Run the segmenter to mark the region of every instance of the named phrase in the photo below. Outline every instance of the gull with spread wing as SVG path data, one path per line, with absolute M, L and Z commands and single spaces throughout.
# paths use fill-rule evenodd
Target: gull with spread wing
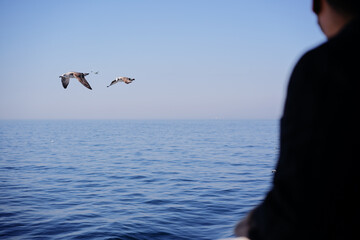
M 135 80 L 135 79 L 130 78 L 126 77 L 117 77 L 116 79 L 111 82 L 109 86 L 106 87 L 108 87 L 115 84 L 119 82 L 123 82 L 127 84 L 128 84 Z
M 58 77 L 62 78 L 61 79 L 63 87 L 66 89 L 69 83 L 70 79 L 71 78 L 75 78 L 82 84 L 89 89 L 92 90 L 91 86 L 90 85 L 85 78 L 86 75 L 89 75 L 89 73 L 71 72 L 69 72 L 64 74 Z

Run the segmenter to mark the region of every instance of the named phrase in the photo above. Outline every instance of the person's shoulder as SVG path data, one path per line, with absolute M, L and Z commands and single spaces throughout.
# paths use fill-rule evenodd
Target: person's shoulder
M 288 92 L 300 92 L 306 89 L 308 90 L 316 88 L 324 81 L 328 73 L 327 61 L 328 49 L 328 42 L 325 42 L 303 54 L 297 62 L 292 71 L 288 85 Z
M 307 66 L 312 67 L 310 66 L 315 66 L 327 59 L 329 52 L 329 42 L 325 42 L 314 48 L 308 51 L 299 58 L 298 64 Z
M 300 58 L 299 63 L 304 64 L 315 62 L 319 65 L 320 63 L 327 64 L 341 64 L 346 59 L 352 60 L 351 56 L 358 56 L 360 47 L 360 28 L 359 30 L 360 22 L 357 20 L 350 23 L 339 33 L 335 36 L 329 39 L 323 43 L 307 52 Z
M 324 69 L 324 65 L 325 67 L 328 57 L 328 42 L 326 42 L 308 51 L 300 57 L 300 58 L 296 64 L 293 71 L 293 75 L 312 76 L 315 74 L 320 74 Z
M 333 37 L 302 55 L 297 63 L 295 68 L 299 68 L 303 71 L 304 70 L 321 73 L 334 71 L 340 67 L 338 66 L 350 66 L 353 61 L 360 53 L 360 36 L 358 20 L 350 24 L 337 35 Z

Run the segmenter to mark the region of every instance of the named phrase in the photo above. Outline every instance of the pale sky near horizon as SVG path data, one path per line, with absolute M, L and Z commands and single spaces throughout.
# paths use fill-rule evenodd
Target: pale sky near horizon
M 279 119 L 282 112 L 289 76 L 297 60 L 308 50 L 324 42 L 325 38 L 318 27 L 316 17 L 311 11 L 311 0 L 161 0 L 0 0 L 0 72 L 0 119 L 230 119 Z M 98 75 L 91 74 L 86 77 L 93 89 L 89 90 L 72 78 L 67 89 L 63 89 L 59 76 L 68 71 L 90 72 L 99 71 Z M 108 88 L 106 86 L 118 76 L 128 76 L 136 79 L 131 85 L 119 83 Z

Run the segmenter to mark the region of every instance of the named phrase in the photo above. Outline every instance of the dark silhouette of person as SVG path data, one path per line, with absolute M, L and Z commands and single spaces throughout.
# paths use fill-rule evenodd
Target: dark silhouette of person
M 252 240 L 295 240 L 299 239 L 308 240 L 345 240 L 360 239 L 360 116 L 360 43 L 359 0 L 313 0 L 313 10 L 317 16 L 318 22 L 323 32 L 328 38 L 326 42 L 304 54 L 295 66 L 289 81 L 283 114 L 280 123 L 280 151 L 272 186 L 263 201 L 256 207 L 241 221 L 235 226 L 235 235 L 239 237 L 246 237 Z

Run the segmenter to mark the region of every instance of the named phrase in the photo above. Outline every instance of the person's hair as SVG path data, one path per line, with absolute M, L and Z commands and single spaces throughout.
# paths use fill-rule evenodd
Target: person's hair
M 358 0 L 326 0 L 330 6 L 331 6 L 336 10 L 344 14 L 349 15 L 358 16 L 360 12 L 360 1 Z M 313 3 L 313 9 L 315 13 L 319 13 L 321 9 L 321 5 L 320 0 L 314 0 Z
M 321 6 L 320 0 L 313 0 L 313 11 L 317 14 L 320 12 Z

